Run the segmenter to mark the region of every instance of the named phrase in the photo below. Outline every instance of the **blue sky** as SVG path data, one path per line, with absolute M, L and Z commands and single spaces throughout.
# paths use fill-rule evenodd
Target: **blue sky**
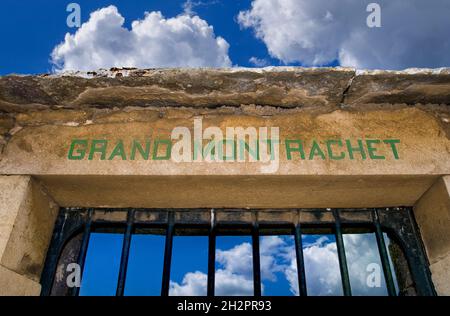
M 50 54 L 55 46 L 64 39 L 64 35 L 68 32 L 73 34 L 77 29 L 67 27 L 66 22 L 67 15 L 66 6 L 72 1 L 38 0 L 26 0 L 22 1 L 12 0 L 2 0 L 0 4 L 0 37 L 3 42 L 7 43 L 6 48 L 0 51 L 0 75 L 12 73 L 42 73 L 51 72 Z M 275 66 L 282 63 L 269 57 L 264 43 L 254 37 L 251 30 L 241 30 L 239 24 L 235 22 L 236 17 L 240 10 L 250 7 L 251 0 L 228 0 L 226 6 L 224 1 L 211 1 L 210 5 L 196 5 L 195 10 L 201 18 L 214 25 L 214 32 L 227 39 L 232 39 L 229 54 L 234 64 L 245 66 L 253 66 L 248 60 L 253 56 L 270 59 Z M 88 21 L 91 12 L 112 4 L 116 6 L 125 19 L 125 27 L 129 28 L 132 21 L 143 18 L 146 11 L 160 11 L 166 17 L 175 17 L 183 12 L 184 0 L 157 1 L 153 0 L 142 1 L 138 0 L 131 1 L 127 0 L 77 0 L 81 7 L 81 17 L 82 23 Z
M 366 22 L 368 16 L 367 5 L 374 1 L 336 0 L 167 0 L 76 0 L 81 9 L 81 28 L 69 28 L 66 23 L 67 16 L 66 7 L 71 1 L 39 0 L 3 0 L 0 4 L 0 37 L 2 44 L 0 55 L 0 75 L 12 73 L 42 73 L 66 70 L 94 70 L 101 67 L 123 66 L 152 67 L 243 66 L 248 67 L 273 65 L 334 66 L 339 65 L 372 69 L 401 69 L 413 67 L 424 67 L 433 68 L 450 66 L 450 0 L 378 0 L 380 7 L 380 27 L 370 28 Z M 139 22 L 137 27 L 132 27 L 132 22 Z
M 250 236 L 218 236 L 216 242 L 216 295 L 224 296 L 233 295 L 251 296 L 253 292 L 252 240 Z M 174 236 L 169 295 L 180 296 L 206 296 L 208 255 L 208 236 Z M 293 236 L 260 236 L 260 264 L 263 295 L 274 296 L 282 295 L 287 296 L 298 295 L 298 284 L 296 262 L 295 245 Z M 81 286 L 80 295 L 115 295 L 123 240 L 123 234 L 99 233 L 92 233 L 88 250 Z M 160 295 L 165 243 L 165 236 L 137 234 L 132 236 L 125 288 L 125 295 L 147 295 L 156 296 Z M 334 235 L 303 235 L 303 244 L 308 295 L 342 295 L 342 288 L 336 244 Z M 388 295 L 383 275 L 375 237 L 373 234 L 344 234 L 344 241 L 353 295 Z M 371 274 L 369 267 L 374 264 L 378 266 L 381 274 L 379 286 L 371 287 L 367 286 L 367 279 Z

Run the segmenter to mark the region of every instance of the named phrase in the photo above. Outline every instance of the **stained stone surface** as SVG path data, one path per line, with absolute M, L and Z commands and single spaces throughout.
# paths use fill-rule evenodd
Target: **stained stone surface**
M 238 69 L 167 69 L 145 70 L 115 70 L 86 73 L 32 76 L 7 76 L 0 79 L 0 110 L 7 112 L 22 112 L 29 109 L 97 107 L 101 108 L 133 106 L 186 106 L 199 107 L 238 106 L 245 104 L 267 105 L 286 108 L 314 106 L 335 106 L 339 104 L 350 80 L 355 74 L 354 70 L 342 68 L 336 69 L 271 68 L 254 70 L 237 68 Z
M 37 188 L 29 192 L 45 191 L 59 206 L 75 207 L 204 207 L 257 208 L 340 207 L 344 208 L 413 205 L 440 179 L 450 174 L 450 69 L 413 69 L 402 71 L 358 71 L 348 68 L 328 68 L 270 67 L 261 69 L 114 69 L 83 73 L 46 74 L 29 76 L 15 75 L 0 77 L 0 174 L 7 178 L 11 175 L 30 176 Z M 202 118 L 204 127 L 214 126 L 223 130 L 230 126 L 254 127 L 275 126 L 280 128 L 280 165 L 273 173 L 264 173 L 260 163 L 177 163 L 168 160 L 122 159 L 91 159 L 69 160 L 68 153 L 73 139 L 108 139 L 109 155 L 120 139 L 126 144 L 157 134 L 168 138 L 174 127 L 184 126 L 192 130 L 193 118 Z M 25 197 L 19 221 L 7 211 L 0 214 L 8 220 L 0 233 L 0 250 L 3 254 L 3 285 L 18 284 L 17 290 L 4 293 L 38 293 L 37 279 L 41 269 L 48 239 L 51 234 L 51 220 L 41 221 L 42 213 L 54 214 L 57 206 L 49 207 L 43 197 L 30 205 Z M 300 139 L 311 145 L 316 140 L 322 147 L 328 139 L 374 140 L 399 139 L 399 159 L 395 159 L 386 146 L 379 149 L 386 159 L 298 159 L 286 159 L 285 139 Z M 427 212 L 418 213 L 429 252 L 431 245 L 436 254 L 430 253 L 434 281 L 440 292 L 448 294 L 448 241 L 447 225 L 442 220 L 446 208 L 428 208 L 444 201 L 441 197 L 434 205 L 423 199 Z M 13 196 L 5 188 L 4 197 Z
M 223 166 L 207 164 L 186 165 L 161 162 L 150 164 L 146 161 L 127 162 L 111 161 L 107 164 L 101 161 L 86 161 L 67 163 L 68 146 L 73 138 L 107 138 L 112 142 L 147 136 L 156 129 L 167 136 L 175 126 L 185 126 L 191 129 L 194 117 L 202 118 L 205 126 L 217 126 L 224 129 L 228 126 L 276 126 L 280 128 L 280 139 L 300 138 L 308 142 L 333 138 L 350 138 L 401 139 L 401 156 L 400 161 L 286 161 L 282 159 L 279 174 L 299 174 L 303 175 L 332 174 L 352 175 L 363 174 L 446 174 L 450 172 L 450 69 L 414 69 L 401 72 L 391 71 L 358 71 L 347 68 L 323 68 L 273 67 L 260 69 L 233 68 L 229 69 L 115 69 L 86 73 L 67 73 L 48 75 L 0 77 L 0 172 L 8 174 L 137 174 L 159 175 L 170 174 L 259 174 L 259 167 L 251 164 L 234 164 Z M 282 156 L 286 156 L 281 143 Z

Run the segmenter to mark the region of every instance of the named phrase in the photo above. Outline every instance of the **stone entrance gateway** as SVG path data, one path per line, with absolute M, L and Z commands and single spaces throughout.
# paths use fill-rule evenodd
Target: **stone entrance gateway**
M 389 233 L 403 251 L 404 259 L 403 268 L 383 264 L 385 279 L 389 283 L 388 269 L 396 273 L 397 282 L 409 283 L 399 290 L 390 289 L 388 294 L 421 295 L 450 295 L 450 85 L 449 69 L 396 72 L 359 72 L 345 68 L 302 69 L 292 68 L 238 69 L 177 69 L 159 70 L 115 69 L 90 73 L 32 76 L 7 76 L 0 79 L 0 295 L 31 295 L 50 294 L 57 276 L 64 246 L 74 237 L 59 224 L 64 223 L 89 234 L 89 223 L 123 224 L 125 237 L 130 223 L 141 220 L 134 213 L 149 217 L 142 223 L 150 225 L 162 217 L 168 250 L 172 224 L 201 225 L 204 235 L 246 233 L 253 237 L 254 290 L 258 296 L 259 245 L 256 237 L 283 228 L 298 239 L 300 230 L 328 226 L 336 237 L 344 294 L 351 292 L 341 238 L 347 228 L 367 223 L 376 235 L 381 259 L 401 262 L 383 244 L 382 233 Z M 297 244 L 300 295 L 302 286 L 302 256 Z M 213 218 L 228 227 L 215 233 L 211 214 L 223 214 Z M 123 294 L 120 283 L 126 272 L 119 273 L 118 294 Z M 163 271 L 163 289 L 171 274 Z M 81 246 L 73 257 L 75 261 L 84 252 Z M 128 259 L 128 252 L 122 252 L 122 260 Z M 247 233 L 241 224 L 250 227 Z

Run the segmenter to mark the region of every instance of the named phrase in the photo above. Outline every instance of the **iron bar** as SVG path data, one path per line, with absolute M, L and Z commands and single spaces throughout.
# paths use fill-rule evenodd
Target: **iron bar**
M 57 218 L 55 225 L 55 233 L 53 234 L 44 267 L 41 277 L 41 296 L 48 296 L 51 294 L 55 273 L 57 266 L 58 262 L 58 258 L 64 241 L 63 238 L 64 226 L 66 219 L 66 210 L 60 212 Z
M 254 296 L 259 297 L 261 296 L 261 282 L 260 263 L 259 230 L 257 218 L 254 212 L 254 219 L 252 227 L 252 248 L 253 252 L 252 256 L 253 260 L 253 271 L 254 291 Z
M 306 278 L 303 251 L 301 228 L 300 223 L 299 222 L 295 227 L 295 240 L 296 254 L 297 268 L 297 272 L 299 288 L 299 295 L 302 296 L 307 296 Z
M 125 287 L 126 276 L 128 263 L 129 253 L 132 235 L 134 216 L 134 209 L 127 211 L 127 225 L 124 237 L 122 251 L 120 266 L 118 281 L 116 292 L 116 296 L 123 296 Z
M 375 231 L 377 242 L 379 252 L 386 283 L 387 288 L 389 296 L 396 296 L 396 291 L 393 279 L 392 274 L 389 258 L 381 227 L 379 221 L 379 216 L 377 210 L 373 210 L 373 220 L 375 227 Z
M 169 211 L 168 216 L 168 220 L 166 234 L 165 246 L 164 261 L 162 281 L 161 292 L 161 296 L 168 296 L 169 294 L 170 278 L 170 274 L 172 254 L 173 237 L 174 227 L 174 213 L 171 211 Z
M 87 216 L 88 216 L 85 226 L 81 245 L 80 250 L 78 257 L 77 262 L 80 268 L 80 277 L 81 283 L 83 278 L 84 266 L 89 242 L 91 230 L 92 217 L 93 213 L 93 209 L 89 209 L 88 212 Z M 74 296 L 78 296 L 80 291 L 81 285 L 80 283 L 80 287 L 73 287 L 72 290 L 72 295 Z
M 407 258 L 410 263 L 410 271 L 416 286 L 417 293 L 421 296 L 437 296 L 436 290 L 432 281 L 428 258 L 426 256 L 426 251 L 424 247 L 422 239 L 420 237 L 420 231 L 415 220 L 412 207 L 407 209 L 403 209 L 400 211 L 406 211 L 407 215 L 404 220 L 408 222 L 408 226 L 411 231 L 408 240 L 409 244 L 414 247 L 405 247 L 405 251 Z
M 207 296 L 211 297 L 215 295 L 215 261 L 216 241 L 215 218 L 214 210 L 211 210 L 211 227 L 209 232 L 208 241 L 208 271 L 207 292 Z
M 389 295 L 395 295 L 394 273 L 383 236 L 383 231 L 389 231 L 403 250 L 408 263 L 414 287 L 418 295 L 436 295 L 429 269 L 429 264 L 411 208 L 391 208 L 389 209 L 364 209 L 371 214 L 364 223 L 357 217 L 352 217 L 350 212 L 342 214 L 337 210 L 333 210 L 334 224 L 330 221 L 323 225 L 332 224 L 334 228 L 343 289 L 345 295 L 351 295 L 351 288 L 342 232 L 343 224 L 352 229 L 354 224 L 362 224 L 375 229 L 378 248 Z M 86 256 L 88 251 L 91 231 L 94 224 L 93 209 L 60 209 L 61 216 L 56 224 L 41 280 L 43 286 L 41 295 L 51 295 L 53 282 L 60 288 L 60 282 L 53 279 L 63 250 L 73 236 L 81 237 L 81 243 L 76 242 L 78 255 L 75 261 L 80 265 L 81 281 L 85 266 Z M 273 227 L 275 232 L 280 223 L 278 216 L 257 218 L 261 215 L 256 211 L 252 211 L 252 216 L 242 216 L 241 212 L 230 212 L 233 216 L 221 216 L 220 223 L 230 227 L 223 231 L 227 234 L 234 234 L 236 225 L 252 225 L 251 229 L 253 258 L 254 290 L 255 295 L 261 295 L 260 238 L 259 221 L 263 222 L 265 232 L 267 227 Z M 146 225 L 164 225 L 166 229 L 166 240 L 164 257 L 163 278 L 161 288 L 161 295 L 169 295 L 170 275 L 173 238 L 175 222 L 175 214 L 179 210 L 171 209 L 139 209 L 138 211 L 154 212 L 159 215 L 149 221 L 143 220 L 139 224 Z M 307 228 L 323 228 L 315 217 L 307 217 L 300 226 L 298 219 L 289 224 L 294 228 L 299 289 L 299 295 L 307 295 L 303 250 L 301 237 Z M 208 277 L 207 294 L 212 297 L 215 293 L 215 251 L 218 233 L 214 222 L 209 232 L 208 261 Z M 126 280 L 126 265 L 132 238 L 126 237 L 132 233 L 127 217 L 127 228 L 123 242 L 118 284 L 115 294 L 122 295 L 124 291 L 123 287 Z M 69 295 L 79 295 L 80 288 L 67 288 Z M 104 221 L 101 212 L 95 215 L 96 220 Z M 198 224 L 197 217 L 192 217 L 193 224 Z M 203 226 L 208 220 L 206 215 L 202 220 Z M 190 223 L 191 219 L 185 216 L 186 223 Z M 312 211 L 309 209 L 302 209 L 298 211 Z
M 339 215 L 337 210 L 332 210 L 335 220 L 335 232 L 337 249 L 340 269 L 342 282 L 343 290 L 345 296 L 351 296 L 351 288 L 349 276 L 347 263 L 344 245 L 341 227 L 341 223 Z

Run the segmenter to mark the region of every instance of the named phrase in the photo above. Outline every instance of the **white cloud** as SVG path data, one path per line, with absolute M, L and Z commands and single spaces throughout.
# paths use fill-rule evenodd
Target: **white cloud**
M 253 278 L 246 275 L 235 273 L 226 269 L 220 269 L 216 271 L 216 288 L 215 295 L 220 296 L 253 296 Z
M 249 62 L 255 66 L 260 67 L 264 67 L 268 65 L 269 63 L 266 59 L 260 58 L 259 58 L 252 56 L 249 60 Z
M 258 38 L 266 44 L 270 55 L 286 63 L 299 62 L 309 66 L 323 65 L 339 59 L 341 65 L 362 68 L 381 68 L 398 69 L 412 67 L 438 67 L 450 65 L 450 1 L 446 0 L 425 1 L 421 0 L 381 0 L 375 1 L 381 5 L 382 28 L 368 28 L 365 21 L 369 14 L 366 10 L 367 4 L 374 1 L 336 0 L 253 0 L 251 8 L 246 11 L 241 11 L 238 16 L 238 23 L 245 28 L 252 28 Z
M 99 68 L 122 67 L 137 67 L 141 68 L 160 67 L 227 67 L 232 65 L 228 55 L 229 45 L 225 39 L 214 34 L 213 27 L 199 17 L 185 13 L 172 18 L 165 19 L 160 12 L 147 12 L 143 20 L 136 20 L 132 22 L 130 30 L 124 27 L 124 19 L 114 5 L 90 13 L 90 19 L 79 28 L 74 35 L 67 33 L 63 42 L 54 48 L 51 57 L 56 70 L 94 70 Z
M 346 251 L 347 263 L 350 274 L 350 281 L 354 296 L 355 295 L 387 295 L 383 273 L 381 269 L 381 263 L 377 246 L 376 238 L 374 234 L 344 234 L 344 244 Z M 380 273 L 381 287 L 369 287 L 367 284 L 367 280 L 369 273 L 367 270 L 368 265 L 375 263 L 380 267 Z
M 289 291 L 294 294 L 298 296 L 299 294 L 299 288 L 297 270 L 297 263 L 295 255 L 295 249 L 291 254 L 291 259 L 289 265 L 285 267 L 284 273 L 287 280 L 290 286 Z
M 268 280 L 273 282 L 277 280 L 276 274 L 275 273 L 283 270 L 283 266 L 280 262 L 280 258 L 285 251 L 286 245 L 285 241 L 278 236 L 268 236 L 261 238 L 260 247 L 260 262 L 261 268 L 260 268 L 262 280 Z
M 336 245 L 335 241 L 325 237 L 321 237 L 311 244 L 304 246 L 305 273 L 307 279 L 308 295 L 341 295 L 342 291 L 341 278 Z M 353 295 L 387 295 L 384 279 L 382 274 L 380 275 L 381 287 L 369 287 L 367 284 L 367 279 L 370 273 L 366 270 L 369 264 L 378 264 L 382 273 L 376 240 L 374 234 L 343 234 L 344 244 L 352 291 Z
M 226 250 L 217 249 L 216 254 L 216 260 L 219 265 L 215 275 L 216 295 L 223 296 L 229 296 L 236 295 L 249 296 L 253 295 L 253 271 L 252 248 L 251 243 L 245 242 Z M 279 236 L 267 236 L 261 238 L 260 251 L 261 276 L 263 281 L 276 282 L 277 278 L 276 273 L 280 272 L 285 274 L 289 273 L 296 276 L 295 249 Z M 170 286 L 170 291 L 171 295 L 198 295 L 198 293 L 204 293 L 207 285 L 207 274 L 200 272 L 188 273 L 184 276 L 181 284 L 171 281 Z M 262 290 L 264 294 L 264 284 L 262 284 Z M 294 266 L 294 270 L 289 266 Z
M 223 296 L 240 295 L 245 296 L 249 296 L 253 295 L 253 270 L 252 247 L 250 243 L 245 242 L 227 250 L 222 250 L 218 249 L 216 252 L 216 261 L 223 267 L 216 270 L 216 295 Z
M 198 1 L 191 0 L 186 0 L 183 5 L 184 12 L 187 14 L 196 14 L 195 9 L 197 7 L 206 7 L 218 4 L 220 3 L 219 0 Z
M 304 243 L 303 248 L 308 295 L 342 295 L 342 286 L 336 245 L 335 241 L 326 236 L 322 236 L 309 243 Z M 230 249 L 216 251 L 216 258 L 220 268 L 216 270 L 215 280 L 216 284 L 216 295 L 225 296 L 238 295 L 249 296 L 253 295 L 253 273 L 252 248 L 250 243 L 244 242 Z M 267 236 L 261 238 L 260 251 L 261 277 L 263 282 L 275 282 L 282 276 L 288 281 L 291 293 L 299 295 L 296 256 L 293 238 L 289 239 L 278 236 Z M 366 282 L 368 274 L 366 270 L 369 263 L 380 263 L 376 242 L 374 234 L 354 234 L 352 235 L 344 235 L 344 242 L 353 293 L 357 295 L 381 295 L 386 294 L 384 279 L 380 288 L 369 288 Z M 207 274 L 198 271 L 187 273 L 180 284 L 170 281 L 170 294 L 178 296 L 206 295 L 207 279 Z M 264 295 L 264 283 L 262 289 Z
M 216 270 L 215 279 L 216 289 L 215 294 L 219 296 L 230 296 L 234 295 L 249 296 L 253 295 L 253 273 L 252 248 L 249 243 L 244 242 L 228 250 L 222 250 L 218 249 L 216 252 L 216 260 L 221 268 Z M 184 296 L 205 295 L 207 284 L 207 274 L 198 271 L 194 273 L 189 272 L 184 277 L 181 284 L 173 281 L 170 282 L 170 295 L 179 296 Z
M 303 251 L 308 295 L 340 295 L 342 292 L 341 280 L 337 252 L 336 243 L 330 240 L 326 237 L 321 237 L 314 243 L 305 246 Z
M 298 293 L 298 285 L 296 271 L 297 271 L 296 264 L 296 255 L 293 237 L 266 236 L 261 238 L 260 251 L 261 277 L 263 281 L 278 282 L 279 272 L 287 279 L 290 284 L 291 293 L 295 294 Z M 295 278 L 291 278 L 294 276 L 295 274 Z
M 236 274 L 241 274 L 245 276 L 252 276 L 252 263 L 253 265 L 252 256 L 252 247 L 250 243 L 245 242 L 227 250 L 222 250 L 218 249 L 216 252 L 216 259 L 219 264 L 225 267 L 225 269 L 232 272 Z
M 170 290 L 169 292 L 171 296 L 205 296 L 207 287 L 207 275 L 199 271 L 194 272 L 189 272 L 183 277 L 182 284 L 177 283 L 170 280 Z

